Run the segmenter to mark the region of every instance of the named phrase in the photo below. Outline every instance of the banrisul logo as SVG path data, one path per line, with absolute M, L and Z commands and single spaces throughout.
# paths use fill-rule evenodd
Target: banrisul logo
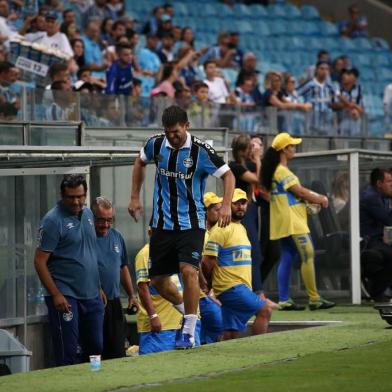
M 183 162 L 184 166 L 187 168 L 188 168 L 192 167 L 193 163 L 193 159 L 190 157 L 188 157 L 184 159 Z

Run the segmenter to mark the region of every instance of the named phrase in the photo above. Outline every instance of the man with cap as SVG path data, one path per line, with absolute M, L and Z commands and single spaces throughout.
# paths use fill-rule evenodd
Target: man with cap
M 222 315 L 224 332 L 223 336 L 225 340 L 238 338 L 240 333 L 247 329 L 247 323 L 252 316 L 257 315 L 251 331 L 255 335 L 267 332 L 268 325 L 271 315 L 271 310 L 263 300 L 252 291 L 251 278 L 252 269 L 251 246 L 245 228 L 241 223 L 241 219 L 245 216 L 248 201 L 246 192 L 236 187 L 231 203 L 232 217 L 231 223 L 223 228 L 215 225 L 212 229 L 203 253 L 202 266 L 203 273 L 207 281 L 208 286 L 213 289 L 218 299 L 222 304 Z
M 199 305 L 201 317 L 201 344 L 205 344 L 217 342 L 220 338 L 223 332 L 221 308 L 220 304 L 216 299 L 213 291 L 208 289 L 200 269 L 200 285 L 201 287 Z M 204 242 L 204 247 L 207 244 L 210 232 L 219 220 L 219 211 L 222 205 L 223 198 L 218 196 L 212 192 L 208 192 L 204 194 L 203 201 L 206 208 L 206 222 L 207 220 Z
M 301 143 L 303 139 L 291 137 L 288 133 L 282 132 L 275 137 L 270 148 L 266 151 L 263 160 L 262 185 L 271 193 L 270 206 L 270 240 L 280 240 L 281 246 L 281 253 L 278 270 L 279 310 L 304 310 L 303 306 L 295 303 L 290 297 L 289 285 L 292 267 L 295 258 L 299 256 L 301 263 L 301 274 L 309 299 L 309 310 L 327 309 L 333 307 L 335 303 L 322 298 L 317 290 L 314 266 L 314 249 L 307 221 L 307 208 L 306 201 L 318 209 L 328 207 L 328 197 L 318 194 L 302 186 L 298 178 L 288 167 L 289 161 L 295 157 L 295 146 Z
M 40 33 L 40 35 L 34 37 L 34 41 L 31 41 L 51 49 L 55 49 L 60 51 L 67 55 L 69 58 L 73 57 L 73 51 L 71 47 L 68 39 L 66 35 L 59 31 L 59 24 L 57 20 L 58 16 L 56 12 L 48 12 L 45 17 L 46 24 L 45 25 L 45 32 Z

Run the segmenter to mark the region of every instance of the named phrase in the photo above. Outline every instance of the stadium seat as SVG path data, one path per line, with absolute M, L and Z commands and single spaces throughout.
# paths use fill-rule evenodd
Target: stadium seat
M 287 24 L 282 20 L 277 20 L 275 21 L 271 21 L 269 24 L 269 29 L 274 36 L 280 36 L 285 35 L 288 33 L 287 28 Z
M 388 42 L 384 39 L 380 37 L 374 37 L 370 40 L 372 41 L 372 45 L 375 50 L 384 50 L 386 51 L 390 49 Z
M 386 67 L 390 65 L 390 60 L 386 54 L 377 54 L 375 57 L 375 61 L 377 66 L 379 67 L 384 66 Z
M 320 17 L 318 10 L 313 6 L 309 5 L 305 5 L 301 6 L 301 14 L 303 18 L 308 20 L 319 19 Z
M 320 24 L 320 33 L 324 36 L 335 36 L 337 37 L 339 33 L 338 30 L 337 26 L 334 23 L 326 21 L 322 21 Z
M 251 13 L 250 17 L 255 19 L 266 18 L 267 18 L 268 14 L 266 9 L 267 8 L 257 4 L 253 4 L 249 6 L 249 9 Z
M 233 9 L 236 15 L 240 17 L 251 17 L 251 13 L 252 13 L 251 9 L 247 6 L 243 4 L 236 4 Z
M 269 28 L 269 24 L 265 21 L 263 20 L 259 20 L 261 21 L 252 21 L 251 24 L 256 35 L 259 36 L 264 37 L 272 35 L 272 33 Z
M 237 17 L 236 13 L 235 12 L 232 8 L 227 5 L 223 4 L 225 5 L 222 5 L 221 10 L 219 17 L 222 17 L 228 19 L 233 19 Z
M 296 6 L 292 4 L 287 4 L 285 5 L 286 11 L 286 18 L 291 20 L 294 19 L 299 19 L 301 18 L 301 14 L 300 9 Z
M 377 77 L 379 81 L 388 82 L 392 82 L 392 69 L 383 67 L 377 70 Z
M 267 7 L 268 16 L 273 19 L 285 18 L 286 16 L 286 10 L 284 6 L 279 4 L 272 4 Z
M 375 79 L 375 73 L 373 69 L 369 67 L 361 67 L 360 70 L 360 79 L 364 81 L 374 81 Z
M 309 36 L 313 36 L 320 35 L 320 31 L 318 23 L 317 23 L 314 21 L 307 21 L 299 24 L 302 26 L 303 35 Z
M 357 38 L 352 40 L 354 44 L 354 49 L 361 52 L 366 51 L 373 51 L 372 43 L 371 42 L 368 38 L 363 38 Z

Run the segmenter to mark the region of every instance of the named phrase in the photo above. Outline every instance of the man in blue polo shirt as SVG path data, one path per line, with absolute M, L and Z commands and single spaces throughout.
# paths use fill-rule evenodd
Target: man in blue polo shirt
M 150 256 L 151 264 L 148 275 L 161 296 L 185 312 L 183 328 L 176 345 L 178 349 L 194 348 L 195 342 L 195 328 L 198 317 L 197 313 L 200 291 L 198 275 L 205 233 L 205 208 L 202 200 L 208 175 L 223 179 L 224 191 L 222 206 L 219 211 L 219 226 L 226 226 L 231 220 L 231 198 L 234 188 L 234 176 L 228 166 L 210 145 L 188 133 L 189 123 L 186 111 L 174 105 L 165 109 L 162 116 L 162 123 L 166 133 L 151 137 L 141 150 L 140 157 L 136 159 L 133 171 L 131 196 L 128 208 L 130 215 L 137 219 L 142 211 L 140 200 L 140 192 L 145 174 L 145 167 L 149 161 L 155 161 L 156 171 L 153 201 L 152 232 L 150 243 Z M 181 272 L 184 290 L 183 301 L 176 288 L 172 283 L 170 276 Z
M 85 34 L 82 39 L 84 44 L 84 56 L 86 65 L 92 72 L 92 76 L 101 78 L 105 78 L 105 74 L 106 73 L 102 72 L 106 70 L 107 66 L 104 61 L 104 57 L 100 45 L 100 24 L 96 21 L 92 20 L 88 22 L 86 29 Z
M 120 298 L 120 281 L 128 296 L 128 307 L 137 306 L 137 302 L 134 292 L 128 267 L 128 257 L 125 242 L 120 232 L 112 227 L 114 220 L 114 209 L 111 202 L 104 197 L 100 196 L 95 199 L 92 204 L 92 210 L 94 215 L 98 249 L 98 262 L 101 285 L 107 299 L 103 329 L 104 339 L 103 358 L 108 359 L 125 357 L 125 321 Z
M 42 218 L 39 230 L 38 243 L 34 260 L 34 264 L 39 277 L 47 292 L 45 299 L 51 328 L 56 362 L 56 366 L 69 365 L 80 362 L 80 347 L 84 356 L 101 354 L 103 346 L 103 338 L 102 334 L 104 313 L 104 305 L 100 295 L 100 283 L 96 248 L 97 244 L 94 226 L 94 218 L 90 209 L 84 207 L 86 201 L 87 185 L 85 178 L 79 175 L 66 175 L 61 184 L 61 201 Z

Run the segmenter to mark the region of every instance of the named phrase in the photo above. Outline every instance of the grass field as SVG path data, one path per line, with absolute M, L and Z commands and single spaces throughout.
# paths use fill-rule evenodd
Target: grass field
M 100 372 L 92 373 L 87 364 L 14 375 L 0 378 L 0 391 L 118 391 L 123 392 L 142 388 L 160 391 L 220 391 L 242 387 L 248 391 L 258 390 L 275 391 L 310 391 L 314 392 L 329 391 L 392 391 L 392 329 L 381 319 L 376 311 L 369 307 L 346 307 L 340 306 L 329 311 L 309 312 L 274 312 L 273 320 L 340 320 L 344 323 L 331 326 L 288 331 L 215 344 L 184 352 L 170 352 L 141 357 L 104 361 Z

